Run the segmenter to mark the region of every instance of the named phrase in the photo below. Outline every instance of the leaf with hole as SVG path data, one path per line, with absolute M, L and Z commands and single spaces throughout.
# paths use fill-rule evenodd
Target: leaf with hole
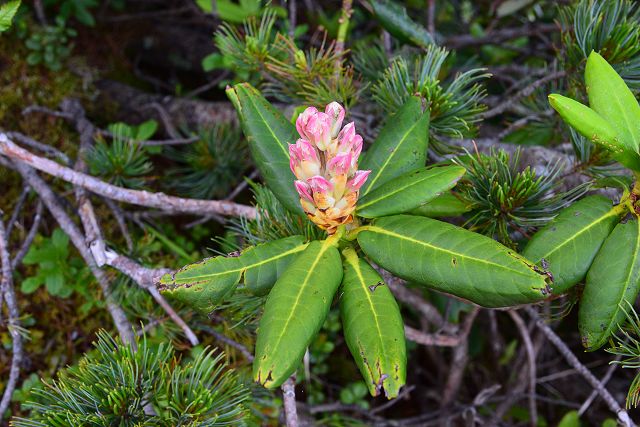
M 264 387 L 271 388 L 280 386 L 297 368 L 307 348 L 325 321 L 335 293 L 339 287 L 343 274 L 340 255 L 333 240 L 312 241 L 307 247 L 289 266 L 276 282 L 267 299 L 258 330 L 253 371 L 254 379 Z
M 525 257 L 542 268 L 551 272 L 553 276 L 553 294 L 562 294 L 584 279 L 599 249 L 620 219 L 620 213 L 618 209 L 613 209 L 611 200 L 603 196 L 595 195 L 586 197 L 561 211 L 559 215 L 533 236 L 522 253 Z
M 340 309 L 346 341 L 372 396 L 378 396 L 383 389 L 387 399 L 396 397 L 401 387 L 405 384 L 407 360 L 403 321 L 397 304 L 391 292 L 380 276 L 366 261 L 359 259 L 355 251 L 350 248 L 343 251 L 345 263 L 341 290 Z
M 442 166 L 423 168 L 407 173 L 391 180 L 373 190 L 359 200 L 357 207 L 357 215 L 366 218 L 373 218 L 407 212 L 427 203 L 443 193 L 453 188 L 466 171 L 462 166 Z
M 611 234 L 605 241 L 597 255 L 588 273 L 584 290 L 580 300 L 579 313 L 579 328 L 585 348 L 590 351 L 598 349 L 607 342 L 608 338 L 624 324 L 627 314 L 635 302 L 640 290 L 640 223 L 634 218 L 626 223 L 617 225 Z
M 535 271 L 535 267 L 523 257 L 492 239 L 450 224 L 429 218 L 404 215 L 398 215 L 378 219 L 358 232 L 357 239 L 364 253 L 380 266 L 400 277 L 465 299 L 485 307 L 502 307 L 539 301 L 551 294 L 546 276 Z
M 164 275 L 160 281 L 159 288 L 166 295 L 183 303 L 204 314 L 210 313 L 234 291 L 244 274 L 245 284 L 248 290 L 254 294 L 261 295 L 265 294 L 275 282 L 281 273 L 288 265 L 305 247 L 303 236 L 292 236 L 249 248 L 238 257 L 225 257 L 221 256 L 209 258 L 186 266 L 174 273 Z

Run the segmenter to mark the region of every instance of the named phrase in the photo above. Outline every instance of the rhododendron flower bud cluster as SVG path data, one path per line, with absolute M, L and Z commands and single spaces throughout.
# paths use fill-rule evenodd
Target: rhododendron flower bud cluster
M 363 147 L 362 137 L 356 133 L 354 122 L 349 123 L 341 128 L 345 113 L 344 108 L 335 101 L 327 105 L 323 113 L 312 107 L 307 108 L 297 119 L 296 127 L 300 137 L 295 144 L 289 144 L 290 166 L 296 178 L 295 187 L 299 194 L 302 207 L 309 218 L 317 225 L 331 234 L 335 232 L 338 226 L 352 222 L 360 187 L 365 183 L 370 171 L 358 170 L 358 159 Z

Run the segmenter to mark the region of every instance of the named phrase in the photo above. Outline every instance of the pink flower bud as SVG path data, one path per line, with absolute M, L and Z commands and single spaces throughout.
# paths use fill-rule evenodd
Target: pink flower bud
M 302 199 L 305 199 L 312 203 L 313 203 L 313 198 L 311 194 L 311 189 L 310 185 L 302 181 L 298 180 L 297 179 L 294 183 L 296 189 Z
M 305 179 L 315 175 L 320 175 L 321 163 L 316 150 L 308 141 L 299 138 L 295 145 L 290 143 L 289 147 L 290 161 L 290 167 L 295 176 L 299 179 Z
M 315 176 L 308 179 L 307 182 L 311 187 L 313 192 L 313 198 L 316 205 L 318 209 L 326 209 L 330 207 L 335 203 L 335 199 L 332 193 L 333 189 L 333 185 L 325 178 L 321 176 Z
M 327 168 L 331 176 L 344 175 L 348 173 L 351 166 L 353 157 L 351 152 L 344 153 L 338 154 L 330 160 L 327 165 Z
M 314 107 L 309 107 L 303 111 L 298 117 L 296 121 L 296 128 L 299 134 L 304 138 L 306 137 L 305 130 L 308 122 L 311 117 L 316 115 L 319 111 Z
M 310 142 L 316 146 L 319 150 L 324 151 L 327 149 L 331 142 L 331 122 L 329 116 L 324 113 L 318 113 L 310 117 L 304 130 L 306 136 Z
M 333 188 L 332 184 L 323 176 L 318 175 L 312 177 L 307 180 L 307 182 L 310 186 L 314 194 L 317 193 L 326 193 L 332 190 Z
M 345 111 L 343 107 L 338 103 L 334 101 L 327 105 L 324 112 L 328 115 L 331 120 L 331 135 L 334 139 L 338 134 L 343 120 L 345 116 Z
M 354 176 L 351 180 L 347 182 L 347 189 L 354 191 L 358 191 L 366 181 L 368 177 L 371 172 L 370 170 L 357 170 Z

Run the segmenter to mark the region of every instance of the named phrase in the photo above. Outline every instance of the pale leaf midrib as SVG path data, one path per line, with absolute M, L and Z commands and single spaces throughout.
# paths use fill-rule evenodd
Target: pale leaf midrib
M 476 258 L 463 253 L 455 252 L 451 250 L 435 246 L 426 242 L 419 240 L 381 228 L 377 226 L 370 226 L 364 231 L 371 230 L 377 230 L 382 234 L 386 234 L 394 237 L 412 242 L 419 245 L 425 246 L 437 251 L 448 253 L 454 256 L 458 256 L 465 259 L 483 264 L 494 266 L 504 270 L 518 274 L 523 276 L 530 277 L 529 273 L 536 273 L 532 270 L 527 269 L 527 274 L 523 271 L 512 269 L 500 264 L 488 261 L 480 258 Z M 526 267 L 526 264 L 522 263 L 523 267 Z
M 368 186 L 363 196 L 369 193 L 373 189 L 374 185 L 380 177 L 393 157 L 399 152 L 400 147 L 404 144 L 407 139 L 408 135 L 411 134 L 421 121 L 423 116 L 420 116 L 404 134 L 399 142 L 395 147 L 395 150 L 391 154 L 385 161 L 378 170 L 373 179 Z

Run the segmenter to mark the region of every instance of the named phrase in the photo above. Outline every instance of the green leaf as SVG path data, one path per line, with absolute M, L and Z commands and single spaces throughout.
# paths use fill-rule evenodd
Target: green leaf
M 158 122 L 154 120 L 147 120 L 136 127 L 136 131 L 135 140 L 138 141 L 144 141 L 150 139 L 156 132 L 158 128 Z
M 22 0 L 12 0 L 0 5 L 0 33 L 7 31 L 11 27 L 12 21 L 20 6 Z
M 268 388 L 278 387 L 296 370 L 307 348 L 324 322 L 336 291 L 340 284 L 343 274 L 339 250 L 334 246 L 333 239 L 322 241 L 313 241 L 289 266 L 277 281 L 268 297 L 258 331 L 253 372 L 254 380 Z
M 628 312 L 635 302 L 640 290 L 640 223 L 634 218 L 626 223 L 617 225 L 611 234 L 605 241 L 597 255 L 588 273 L 584 290 L 580 301 L 579 314 L 579 328 L 582 338 L 582 343 L 588 351 L 596 350 L 606 343 L 610 335 L 615 332 L 624 322 Z
M 190 306 L 195 310 L 206 314 L 211 312 L 234 290 L 244 274 L 245 284 L 249 291 L 258 295 L 262 295 L 268 292 L 279 276 L 288 265 L 306 246 L 303 236 L 293 236 L 248 248 L 238 257 L 218 257 L 208 258 L 195 264 L 191 264 L 174 273 L 163 276 L 160 281 L 160 288 L 162 292 Z
M 61 294 L 65 285 L 64 277 L 62 271 L 58 271 L 48 274 L 45 278 L 45 282 L 46 288 L 49 293 L 54 296 L 62 296 Z
M 40 286 L 43 282 L 42 283 L 42 278 L 39 276 L 34 276 L 26 279 L 22 281 L 21 286 L 21 292 L 25 293 L 26 294 L 30 294 L 36 291 Z
M 622 139 L 622 134 L 611 123 L 611 121 L 605 118 L 592 109 L 572 99 L 556 94 L 551 94 L 548 98 L 551 106 L 556 110 L 566 123 L 573 127 L 576 131 L 595 144 L 599 145 L 613 153 L 614 158 L 624 165 L 634 170 L 640 170 L 640 156 L 632 149 L 628 147 Z
M 340 306 L 345 338 L 352 355 L 356 362 L 372 396 L 378 396 L 383 389 L 388 399 L 396 397 L 406 378 L 406 350 L 403 321 L 397 304 L 391 292 L 377 272 L 365 261 L 359 258 L 354 250 L 350 248 L 343 251 L 345 261 Z
M 417 208 L 408 213 L 412 215 L 430 217 L 434 218 L 441 217 L 452 217 L 461 215 L 471 210 L 470 206 L 450 192 L 448 192 L 437 197 L 424 205 Z
M 557 217 L 536 233 L 530 240 L 522 253 L 527 259 L 551 272 L 553 276 L 553 294 L 561 294 L 584 279 L 599 249 L 620 219 L 620 211 L 612 208 L 612 201 L 603 196 L 593 195 L 585 198 L 562 210 Z
M 406 8 L 390 0 L 369 0 L 374 13 L 381 25 L 391 34 L 401 41 L 409 42 L 420 47 L 426 47 L 431 44 L 435 43 L 430 33 L 421 25 L 413 21 L 407 14 Z
M 563 416 L 558 425 L 558 427 L 580 427 L 579 415 L 578 411 L 573 410 L 568 412 Z
M 432 167 L 419 169 L 400 176 L 391 180 L 371 191 L 358 201 L 357 210 L 358 215 L 365 218 L 373 218 L 407 212 L 427 203 L 444 192 L 453 188 L 466 171 L 462 166 L 443 166 L 441 167 Z
M 250 248 L 242 253 L 241 260 L 244 266 L 246 266 L 244 281 L 245 285 L 249 291 L 256 295 L 264 295 L 268 293 L 277 279 L 285 270 L 293 259 L 302 251 L 307 247 L 303 236 L 292 236 L 284 239 L 277 240 Z
M 242 83 L 226 90 L 228 96 L 238 112 L 253 158 L 260 172 L 270 189 L 288 210 L 294 213 L 303 215 L 299 196 L 295 189 L 294 184 L 295 177 L 290 169 L 289 162 L 288 143 L 295 143 L 297 136 L 295 126 L 286 119 L 283 114 L 270 104 L 257 90 L 247 83 Z
M 200 313 L 207 314 L 213 310 L 235 289 L 241 278 L 244 267 L 238 257 L 220 257 L 206 258 L 198 263 L 190 264 L 173 273 L 166 274 L 161 278 L 158 288 L 167 296 L 183 303 Z
M 389 117 L 372 146 L 366 153 L 360 165 L 360 169 L 372 171 L 360 193 L 362 197 L 384 183 L 405 173 L 425 166 L 428 143 L 429 111 L 422 112 L 420 97 L 411 96 L 403 106 L 396 114 Z
M 585 80 L 590 106 L 614 128 L 623 143 L 634 152 L 638 152 L 640 145 L 640 107 L 635 97 L 624 81 L 602 56 L 594 51 L 588 56 L 585 72 Z
M 544 275 L 537 273 L 529 262 L 518 254 L 490 238 L 450 224 L 428 218 L 405 215 L 399 215 L 378 219 L 358 233 L 357 238 L 362 250 L 376 263 L 399 277 L 463 298 L 485 307 L 502 307 L 535 302 L 543 299 L 551 293 Z

